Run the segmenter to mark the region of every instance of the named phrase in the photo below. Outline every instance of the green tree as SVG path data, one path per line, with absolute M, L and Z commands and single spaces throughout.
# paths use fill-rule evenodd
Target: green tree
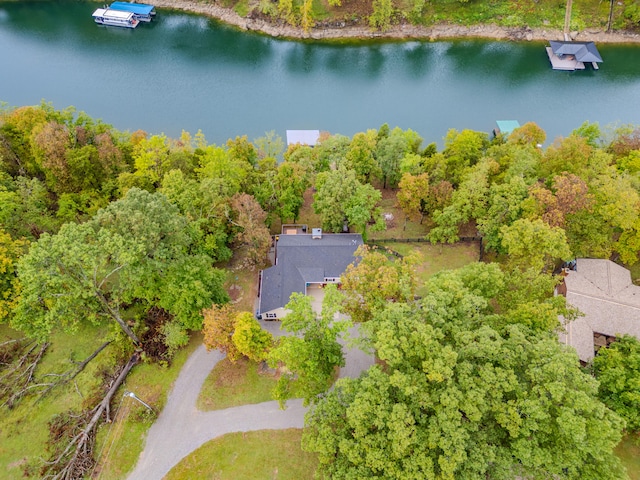
M 306 416 L 302 448 L 319 454 L 319 477 L 336 479 L 348 478 L 511 479 L 518 477 L 536 479 L 624 479 L 624 470 L 612 450 L 621 438 L 622 420 L 597 399 L 597 381 L 581 371 L 575 355 L 568 352 L 550 335 L 530 335 L 520 325 L 510 325 L 498 330 L 491 327 L 490 317 L 486 317 L 487 300 L 463 288 L 448 288 L 444 279 L 431 285 L 430 294 L 419 304 L 390 304 L 371 324 L 372 340 L 380 362 L 358 379 L 341 379 Z
M 601 348 L 592 363 L 593 371 L 599 383 L 599 396 L 606 405 L 625 419 L 627 430 L 633 432 L 640 430 L 640 343 L 635 337 L 625 334 L 606 348 Z
M 405 173 L 402 177 L 399 183 L 399 190 L 396 196 L 399 205 L 405 215 L 405 229 L 406 227 L 406 219 L 420 217 L 420 224 L 422 224 L 424 217 L 428 210 L 428 203 L 430 198 L 429 181 L 428 173 L 424 173 L 417 175 L 413 175 Z
M 230 201 L 223 180 L 219 179 L 205 178 L 200 181 L 186 177 L 182 170 L 172 170 L 163 177 L 160 192 L 165 195 L 172 204 L 176 205 L 189 222 L 192 228 L 191 230 L 198 247 L 215 261 L 225 261 L 231 258 L 232 252 L 228 245 L 231 239 L 231 234 L 227 218 L 228 205 Z
M 317 192 L 315 193 L 313 206 L 316 213 L 321 215 L 324 230 L 335 232 L 342 232 L 345 222 L 353 224 L 365 234 L 367 222 L 376 216 L 377 210 L 376 205 L 382 195 L 369 184 L 363 185 L 357 180 L 355 171 L 342 167 L 338 169 L 321 173 L 317 176 L 316 185 Z
M 378 140 L 375 155 L 381 174 L 381 178 L 383 182 L 383 188 L 396 188 L 402 176 L 401 166 L 403 158 L 408 154 L 415 155 L 422 141 L 419 137 L 415 138 L 412 131 L 404 132 L 399 128 L 395 127 L 389 135 Z
M 528 194 L 528 189 L 524 180 L 520 177 L 511 177 L 508 182 L 500 184 L 496 183 L 492 184 L 488 193 L 488 207 L 485 214 L 481 217 L 477 219 L 478 223 L 478 230 L 481 234 L 486 247 L 498 252 L 503 252 L 500 232 L 502 227 L 510 225 L 521 217 L 522 213 L 522 203 Z
M 362 183 L 369 183 L 372 177 L 378 177 L 380 174 L 380 170 L 375 158 L 375 154 L 377 141 L 377 132 L 374 130 L 370 130 L 365 133 L 356 133 L 353 137 L 343 160 L 340 165 L 346 167 L 347 169 L 355 171 L 358 180 Z
M 300 164 L 289 162 L 283 162 L 278 168 L 275 180 L 276 184 L 277 206 L 277 210 L 280 218 L 283 223 L 290 218 L 295 224 L 301 208 L 304 203 L 304 194 L 309 185 L 306 174 L 303 168 Z
M 336 318 L 341 297 L 335 285 L 330 285 L 326 288 L 321 314 L 316 314 L 312 309 L 310 297 L 297 293 L 293 293 L 286 307 L 290 312 L 282 321 L 281 328 L 294 335 L 281 337 L 269 354 L 269 364 L 273 367 L 286 367 L 273 392 L 274 397 L 283 406 L 287 399 L 302 396 L 305 405 L 316 401 L 318 396 L 329 388 L 338 367 L 344 366 L 345 362 L 341 346 L 338 340 L 340 336 L 349 326 L 349 321 Z
M 557 227 L 551 227 L 541 220 L 519 219 L 510 225 L 506 225 L 500 228 L 501 242 L 509 256 L 509 260 L 515 265 L 540 271 L 551 269 L 556 261 L 560 259 L 565 260 L 571 259 L 572 254 L 567 242 L 565 231 Z
M 267 331 L 262 329 L 260 325 L 251 312 L 241 312 L 236 315 L 234 326 L 234 332 L 232 336 L 232 340 L 238 351 L 240 353 L 253 361 L 258 362 L 265 360 L 274 342 L 272 335 Z
M 391 259 L 384 252 L 361 245 L 354 255 L 361 260 L 348 266 L 341 278 L 345 299 L 343 303 L 343 311 L 350 316 L 356 322 L 364 322 L 370 320 L 375 312 L 383 309 L 390 302 L 405 302 L 413 299 L 417 285 L 415 270 L 417 256 L 404 257 L 400 259 Z
M 369 25 L 373 28 L 377 29 L 381 31 L 385 31 L 389 29 L 394 9 L 393 8 L 392 0 L 373 0 L 373 11 L 369 18 Z
M 18 301 L 18 297 L 20 289 L 18 279 L 16 273 L 16 266 L 18 259 L 28 250 L 28 242 L 23 239 L 12 239 L 10 235 L 4 231 L 0 229 L 0 322 L 6 321 L 10 316 Z
M 344 206 L 344 210 L 348 224 L 356 227 L 363 237 L 363 241 L 367 242 L 367 226 L 370 222 L 374 223 L 373 229 L 377 231 L 384 230 L 385 226 L 381 215 L 380 208 L 376 206 L 381 199 L 381 192 L 369 184 L 357 185 L 351 197 L 347 199 Z
M 115 322 L 134 344 L 140 344 L 139 338 L 119 312 L 123 304 L 140 301 L 159 306 L 170 312 L 184 328 L 193 328 L 193 319 L 203 304 L 225 301 L 227 297 L 222 287 L 222 274 L 211 271 L 211 261 L 203 256 L 191 258 L 187 254 L 190 238 L 185 232 L 186 221 L 162 195 L 131 189 L 127 196 L 98 212 L 94 218 L 83 224 L 65 224 L 56 235 L 43 234 L 18 263 L 18 274 L 23 290 L 11 324 L 31 335 L 42 338 L 58 327 L 73 332 L 83 322 L 99 323 L 106 319 Z

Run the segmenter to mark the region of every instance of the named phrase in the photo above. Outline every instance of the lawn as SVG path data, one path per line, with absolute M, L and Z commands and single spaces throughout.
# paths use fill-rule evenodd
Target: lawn
M 415 252 L 419 253 L 421 257 L 421 261 L 416 268 L 420 285 L 422 286 L 430 277 L 442 270 L 459 268 L 470 263 L 478 261 L 479 257 L 479 246 L 478 242 L 463 242 L 451 245 L 447 244 L 443 244 L 433 245 L 427 242 L 412 243 L 390 242 L 385 242 L 380 244 L 381 247 L 389 249 L 405 256 Z M 419 287 L 417 294 L 422 295 L 425 293 L 423 288 Z
M 37 465 L 46 454 L 45 446 L 48 439 L 49 423 L 53 416 L 70 409 L 81 409 L 87 399 L 101 382 L 100 365 L 112 364 L 112 353 L 108 347 L 72 381 L 55 389 L 47 396 L 38 401 L 37 397 L 25 398 L 14 408 L 10 410 L 4 407 L 0 416 L 0 470 L 4 479 L 39 478 L 39 472 L 30 466 Z M 49 338 L 51 343 L 36 370 L 34 378 L 38 381 L 51 381 L 42 375 L 50 373 L 61 373 L 73 367 L 73 361 L 81 361 L 89 356 L 104 340 L 106 333 L 104 329 L 92 327 L 82 327 L 75 335 L 56 333 Z M 0 342 L 10 338 L 19 338 L 23 336 L 4 325 L 0 325 Z
M 226 358 L 217 364 L 206 379 L 198 399 L 198 408 L 204 411 L 222 409 L 240 405 L 261 403 L 272 400 L 271 391 L 275 386 L 276 380 L 274 376 L 258 374 L 259 365 L 246 359 L 240 359 L 234 365 Z
M 626 436 L 620 443 L 615 450 L 616 453 L 622 461 L 626 468 L 630 480 L 640 480 L 640 437 Z
M 312 479 L 317 466 L 317 455 L 302 451 L 300 446 L 302 429 L 286 429 L 284 430 L 266 430 L 250 432 L 243 432 L 228 434 L 208 442 L 185 458 L 165 476 L 165 480 L 211 479 L 220 480 L 242 480 L 265 479 L 292 480 Z

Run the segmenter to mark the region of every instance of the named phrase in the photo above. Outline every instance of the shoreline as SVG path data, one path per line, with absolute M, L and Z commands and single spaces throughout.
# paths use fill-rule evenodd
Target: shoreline
M 156 7 L 182 11 L 204 15 L 215 19 L 225 24 L 244 30 L 264 34 L 272 37 L 299 40 L 426 40 L 431 41 L 469 38 L 518 41 L 538 41 L 563 40 L 563 30 L 525 27 L 510 28 L 493 25 L 460 26 L 456 25 L 436 25 L 429 27 L 417 26 L 408 24 L 394 25 L 388 30 L 384 32 L 375 31 L 365 26 L 351 26 L 343 24 L 329 26 L 323 25 L 314 27 L 307 32 L 287 24 L 274 24 L 261 19 L 242 17 L 232 10 L 215 4 L 205 4 L 190 0 L 157 0 L 153 2 Z M 593 28 L 589 28 L 579 32 L 571 32 L 572 41 L 593 41 L 598 43 L 629 44 L 640 43 L 640 33 L 630 32 L 615 32 L 609 33 Z

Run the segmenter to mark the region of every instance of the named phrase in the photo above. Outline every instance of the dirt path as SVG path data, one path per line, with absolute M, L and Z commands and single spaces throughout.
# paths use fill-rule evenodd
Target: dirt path
M 298 39 L 369 39 L 373 38 L 404 39 L 425 39 L 432 40 L 462 38 L 484 38 L 501 40 L 536 41 L 563 40 L 563 30 L 536 28 L 507 28 L 494 25 L 478 25 L 469 27 L 454 25 L 437 25 L 429 27 L 410 25 L 395 25 L 384 33 L 373 31 L 365 26 L 351 26 L 335 25 L 330 27 L 322 26 L 312 28 L 309 32 L 287 25 L 274 25 L 263 20 L 242 17 L 233 11 L 215 4 L 205 3 L 189 0 L 154 0 L 154 5 L 160 8 L 168 8 L 206 15 L 243 30 L 260 32 L 270 36 Z M 595 29 L 589 29 L 572 33 L 573 40 L 594 41 L 600 43 L 640 43 L 640 33 L 620 32 L 609 33 Z

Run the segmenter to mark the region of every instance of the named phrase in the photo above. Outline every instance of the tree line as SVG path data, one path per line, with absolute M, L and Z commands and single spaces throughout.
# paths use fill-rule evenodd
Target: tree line
M 234 358 L 243 355 L 289 369 L 280 379 L 274 396 L 284 402 L 295 393 L 313 405 L 305 445 L 320 454 L 323 473 L 334 478 L 354 476 L 408 478 L 421 472 L 433 478 L 505 478 L 520 475 L 535 478 L 613 478 L 621 471 L 610 450 L 618 442 L 623 421 L 596 398 L 602 394 L 593 378 L 580 371 L 575 357 L 562 350 L 553 336 L 560 314 L 569 317 L 576 314 L 552 293 L 556 280 L 551 273 L 560 262 L 579 256 L 610 258 L 633 266 L 640 251 L 640 130 L 628 125 L 609 131 L 589 122 L 543 149 L 545 134 L 536 124 L 526 124 L 507 137 L 466 130 L 448 132 L 441 151 L 411 130 L 383 126 L 350 136 L 322 134 L 318 146 L 285 145 L 273 132 L 253 141 L 238 136 L 222 145 L 208 144 L 203 135 L 184 132 L 178 140 L 141 131 L 124 133 L 71 108 L 60 111 L 45 105 L 3 109 L 0 113 L 0 319 L 44 345 L 53 331 L 73 332 L 83 325 L 106 325 L 128 359 L 158 356 L 167 359 L 188 340 L 188 331 L 205 329 L 205 342 Z M 360 250 L 361 262 L 346 271 L 341 292 L 329 289 L 322 315 L 315 315 L 305 297 L 293 297 L 283 327 L 296 335 L 275 341 L 260 329 L 251 312 L 234 312 L 224 288 L 224 263 L 241 251 L 247 267 L 264 265 L 271 242 L 270 225 L 297 221 L 309 191 L 325 231 L 340 232 L 346 227 L 363 234 L 386 228 L 380 210 L 381 191 L 393 191 L 407 221 L 424 223 L 432 242 L 454 242 L 464 233 L 478 234 L 499 264 L 479 264 L 455 273 L 441 274 L 429 283 L 429 297 L 416 298 L 415 258 L 392 259 L 377 251 Z M 363 346 L 375 352 L 381 362 L 360 379 L 342 381 L 328 394 L 335 368 L 345 363 L 337 340 L 350 324 L 333 320 L 339 310 L 364 326 Z M 623 386 L 610 380 L 610 405 L 636 429 L 628 414 L 638 404 Z M 56 475 L 67 475 L 87 465 L 63 450 L 71 464 L 60 461 Z M 621 378 L 608 373 L 621 366 L 612 352 L 612 364 L 593 365 L 600 378 Z M 96 424 L 89 416 L 84 442 Z M 525 447 L 535 436 L 536 448 Z M 143 315 L 129 315 L 137 307 Z M 534 390 L 539 399 L 526 397 Z

